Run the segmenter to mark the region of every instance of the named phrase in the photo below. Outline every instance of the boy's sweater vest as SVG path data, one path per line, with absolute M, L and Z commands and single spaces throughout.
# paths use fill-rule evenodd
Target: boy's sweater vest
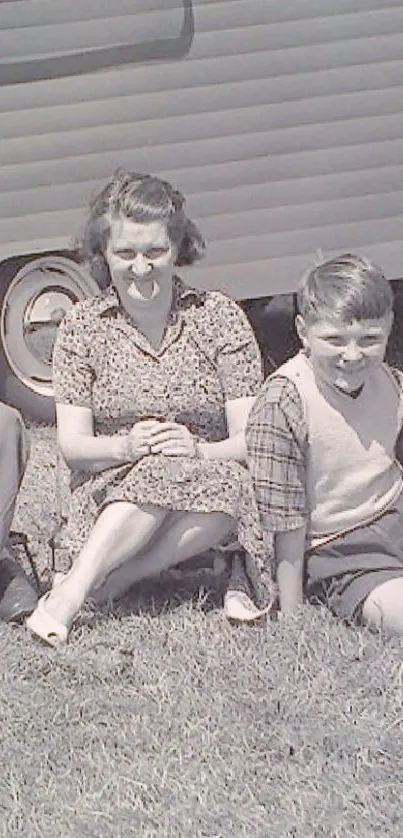
M 402 470 L 395 458 L 395 444 L 403 421 L 403 397 L 390 370 L 384 365 L 374 371 L 366 382 L 361 394 L 356 398 L 340 393 L 334 388 L 316 380 L 311 363 L 301 351 L 273 374 L 284 376 L 293 382 L 301 396 L 308 430 L 308 443 L 306 459 L 306 488 L 310 515 L 307 536 L 308 545 L 318 545 L 344 532 L 374 520 L 396 501 L 402 488 Z

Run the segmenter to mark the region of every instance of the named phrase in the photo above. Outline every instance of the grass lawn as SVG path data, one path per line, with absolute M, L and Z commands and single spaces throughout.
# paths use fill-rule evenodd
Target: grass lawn
M 0 625 L 0 749 L 0 836 L 60 838 L 254 838 L 385 837 L 402 835 L 403 761 L 403 662 L 401 641 L 385 639 L 338 623 L 325 612 L 309 606 L 288 622 L 267 622 L 255 627 L 231 627 L 222 616 L 220 582 L 206 574 L 180 580 L 168 575 L 128 597 L 113 614 L 85 609 L 66 649 L 56 652 L 39 644 L 23 628 Z M 32 429 L 33 449 L 18 506 L 15 527 L 27 532 L 42 579 L 46 581 L 50 556 L 45 542 L 57 519 L 60 496 L 64 498 L 64 482 L 56 481 L 54 428 Z

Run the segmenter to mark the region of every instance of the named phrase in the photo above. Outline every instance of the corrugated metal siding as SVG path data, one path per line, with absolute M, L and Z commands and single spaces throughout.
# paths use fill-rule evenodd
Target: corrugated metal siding
M 193 0 L 194 34 L 190 49 L 183 59 L 134 65 L 95 73 L 0 87 L 0 257 L 67 246 L 80 223 L 89 195 L 117 165 L 157 172 L 174 181 L 188 196 L 189 211 L 199 222 L 209 242 L 208 258 L 188 274 L 194 283 L 223 288 L 236 297 L 255 296 L 292 289 L 319 248 L 327 255 L 346 250 L 364 252 L 381 262 L 392 279 L 403 275 L 403 107 L 403 3 L 395 0 L 338 0 L 329 5 L 320 0 L 224 0 Z M 40 18 L 44 23 L 44 53 L 52 47 L 71 49 L 78 20 L 81 49 L 94 44 L 102 29 L 102 45 L 115 43 L 124 34 L 127 43 L 137 13 L 150 29 L 151 18 L 176 34 L 184 5 L 179 2 L 112 0 L 65 0 L 20 0 L 0 4 L 0 31 L 8 52 L 1 49 L 2 61 L 25 59 L 24 44 L 29 43 L 31 52 L 40 51 Z M 175 16 L 169 23 L 167 9 Z

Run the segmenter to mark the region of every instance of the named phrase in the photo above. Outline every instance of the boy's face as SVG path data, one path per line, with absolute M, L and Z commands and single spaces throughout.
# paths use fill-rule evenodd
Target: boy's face
M 298 314 L 296 321 L 296 327 L 304 349 L 308 350 L 315 374 L 322 381 L 346 393 L 350 393 L 360 389 L 365 383 L 372 371 L 382 363 L 393 320 L 393 313 L 381 318 L 356 321 L 344 324 L 330 318 L 311 323 L 306 321 Z

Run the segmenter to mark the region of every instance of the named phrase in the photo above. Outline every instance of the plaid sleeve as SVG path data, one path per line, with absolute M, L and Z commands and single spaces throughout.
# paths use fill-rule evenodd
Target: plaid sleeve
M 307 428 L 301 398 L 294 384 L 286 378 L 278 376 L 267 380 L 251 411 L 246 432 L 248 463 L 252 478 L 261 521 L 265 531 L 278 532 L 296 529 L 304 525 L 307 519 L 307 501 L 305 485 L 305 453 L 307 441 Z

